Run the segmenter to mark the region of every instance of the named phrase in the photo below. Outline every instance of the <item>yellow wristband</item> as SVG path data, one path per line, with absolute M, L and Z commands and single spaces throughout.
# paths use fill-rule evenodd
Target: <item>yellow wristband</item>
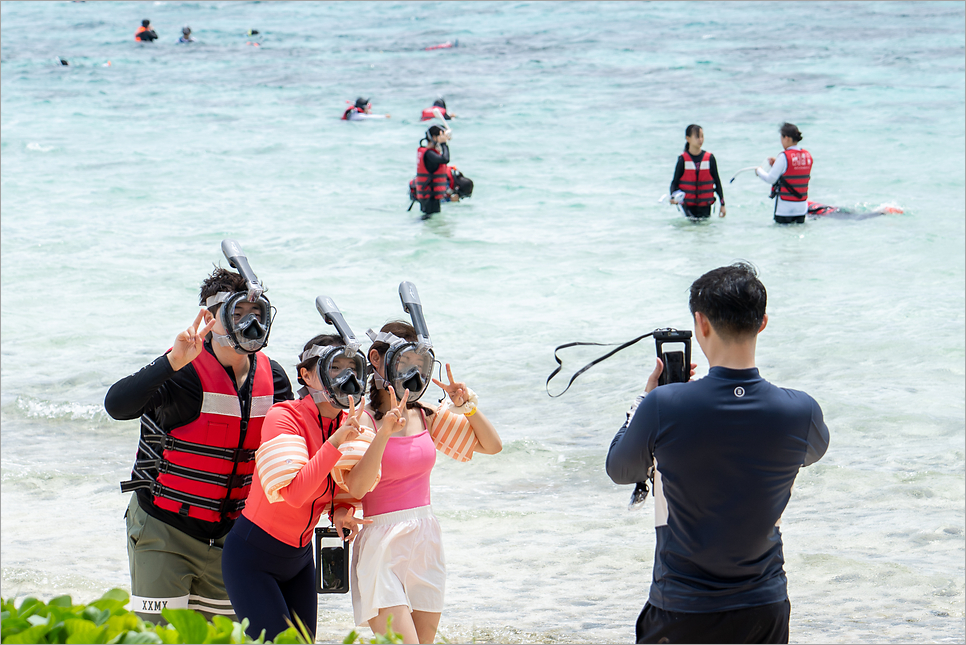
M 477 409 L 478 408 L 474 407 L 471 412 L 467 413 L 464 414 L 465 417 L 470 417 L 477 413 Z

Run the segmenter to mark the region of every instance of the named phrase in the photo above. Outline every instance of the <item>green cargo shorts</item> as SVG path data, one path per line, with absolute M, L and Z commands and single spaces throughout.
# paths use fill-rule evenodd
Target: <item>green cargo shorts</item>
M 224 585 L 221 560 L 225 537 L 210 542 L 203 542 L 147 514 L 140 506 L 135 492 L 125 514 L 128 539 L 127 546 L 131 578 L 131 594 L 130 609 L 143 619 L 156 623 L 165 622 L 161 616 L 162 608 L 185 608 L 197 610 L 210 620 L 213 615 L 222 615 L 237 621 Z

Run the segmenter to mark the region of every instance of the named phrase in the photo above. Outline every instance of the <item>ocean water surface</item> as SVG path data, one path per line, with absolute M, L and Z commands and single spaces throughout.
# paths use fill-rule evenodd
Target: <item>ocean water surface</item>
M 505 441 L 503 453 L 461 464 L 439 458 L 433 477 L 433 504 L 442 524 L 449 571 L 440 635 L 452 642 L 629 642 L 650 582 L 654 543 L 652 507 L 628 512 L 629 488 L 613 485 L 603 470 L 607 448 L 653 364 L 653 344 L 643 342 L 585 373 L 559 400 L 544 391 L 556 345 L 572 341 L 621 342 L 657 327 L 691 328 L 686 289 L 703 272 L 741 258 L 755 263 L 769 292 L 769 325 L 758 341 L 759 370 L 777 385 L 805 390 L 821 402 L 832 437 L 824 460 L 801 472 L 782 522 L 794 642 L 964 641 L 964 493 L 966 69 L 963 3 L 179 3 L 1 3 L 0 8 L 0 444 L 2 448 L 2 596 L 70 594 L 84 602 L 129 584 L 120 482 L 130 474 L 138 423 L 110 420 L 101 406 L 109 385 L 160 355 L 195 315 L 199 282 L 220 262 L 222 238 L 240 240 L 278 312 L 267 353 L 290 370 L 303 343 L 325 328 L 313 304 L 320 293 L 333 296 L 357 334 L 404 316 L 396 292 L 400 280 L 417 284 L 438 356 L 474 389 Z M 904 212 L 865 219 L 819 219 L 788 228 L 772 224 L 768 187 L 749 172 L 728 183 L 734 173 L 780 151 L 778 126 L 796 122 L 815 161 L 809 197 L 864 214 L 888 204 Z M 424 109 L 440 94 L 454 113 L 453 163 L 476 183 L 473 197 L 424 222 L 406 207 Z M 725 182 L 728 216 L 693 225 L 663 202 L 688 123 L 701 124 Z M 318 639 L 338 642 L 353 627 L 349 597 L 321 596 Z M 360 95 L 389 120 L 346 124 L 338 116 Z M 564 356 L 564 380 L 597 353 L 571 349 Z M 141 19 L 150 18 L 161 38 L 150 45 L 132 41 Z M 186 23 L 198 42 L 176 43 Z M 708 363 L 695 347 L 699 377 Z

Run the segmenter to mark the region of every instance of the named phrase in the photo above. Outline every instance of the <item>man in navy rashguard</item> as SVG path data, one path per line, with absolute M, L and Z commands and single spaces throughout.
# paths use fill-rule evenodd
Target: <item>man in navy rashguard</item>
M 804 392 L 776 387 L 760 377 L 754 362 L 757 336 L 767 325 L 766 290 L 751 265 L 739 263 L 710 271 L 694 282 L 690 290 L 690 307 L 695 323 L 695 338 L 710 363 L 709 375 L 699 380 L 656 387 L 663 366 L 660 361 L 609 448 L 606 465 L 608 475 L 618 484 L 640 483 L 653 476 L 656 534 L 653 576 L 649 597 L 636 623 L 637 643 L 788 643 L 790 613 L 779 523 L 800 468 L 818 461 L 827 450 L 829 436 L 819 404 Z

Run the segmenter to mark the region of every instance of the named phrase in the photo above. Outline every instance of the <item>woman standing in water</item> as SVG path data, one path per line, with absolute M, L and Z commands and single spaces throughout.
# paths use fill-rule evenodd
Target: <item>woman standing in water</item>
M 430 378 L 435 360 L 414 286 L 404 282 L 399 289 L 413 295 L 404 305 L 413 317 L 414 326 L 401 322 L 386 323 L 378 334 L 369 330 L 373 343 L 368 354 L 373 371 L 369 408 L 379 427 L 363 457 L 355 466 L 356 481 L 345 486 L 351 496 L 361 498 L 367 524 L 359 534 L 352 556 L 351 581 L 353 608 L 357 625 L 367 622 L 374 633 L 385 633 L 390 616 L 393 630 L 401 633 L 406 643 L 433 643 L 442 611 L 445 585 L 445 568 L 440 527 L 430 505 L 430 475 L 438 450 L 459 461 L 469 461 L 474 453 L 495 454 L 503 449 L 497 430 L 477 407 L 478 398 L 463 382 L 454 382 L 450 364 L 446 365 L 449 384 Z M 445 391 L 449 400 L 434 410 L 418 402 L 431 380 Z M 370 493 L 366 490 L 381 465 L 381 480 Z M 341 481 L 339 469 L 333 473 L 337 481 Z M 404 391 L 397 404 L 396 391 Z
M 712 206 L 715 200 L 716 191 L 721 201 L 719 217 L 726 217 L 726 211 L 722 185 L 720 180 L 714 155 L 701 149 L 704 141 L 703 129 L 698 125 L 692 124 L 686 127 L 686 142 L 683 152 L 679 156 L 670 188 L 671 204 L 681 204 L 686 216 L 693 219 L 701 219 L 710 217 Z M 675 199 L 674 192 L 684 192 L 684 197 Z

